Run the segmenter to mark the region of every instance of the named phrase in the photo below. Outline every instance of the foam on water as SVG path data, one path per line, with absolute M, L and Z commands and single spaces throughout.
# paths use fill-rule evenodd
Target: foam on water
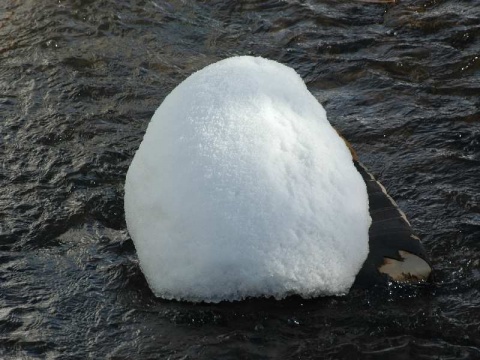
M 347 293 L 368 253 L 368 229 L 371 221 L 365 184 L 353 164 L 346 145 L 329 123 L 323 108 L 311 94 L 298 74 L 290 68 L 270 60 L 251 57 L 234 57 L 215 63 L 193 74 L 174 89 L 156 111 L 128 171 L 125 188 L 125 209 L 128 228 L 136 247 L 141 266 L 150 286 L 156 295 L 163 298 L 213 302 L 242 299 L 251 296 L 273 296 L 280 299 L 290 294 L 298 294 L 304 297 Z

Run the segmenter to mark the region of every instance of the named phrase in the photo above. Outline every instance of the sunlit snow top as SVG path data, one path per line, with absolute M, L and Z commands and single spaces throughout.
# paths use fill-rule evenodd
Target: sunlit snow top
M 125 209 L 128 228 L 136 247 L 142 269 L 153 292 L 162 298 L 214 302 L 260 296 L 273 296 L 279 299 L 291 294 L 307 297 L 347 293 L 368 252 L 368 230 L 370 223 L 366 187 L 355 167 L 345 144 L 328 122 L 323 108 L 307 89 L 301 78 L 293 69 L 270 60 L 245 56 L 229 58 L 211 65 L 193 74 L 174 89 L 157 109 L 128 171 L 125 188 Z

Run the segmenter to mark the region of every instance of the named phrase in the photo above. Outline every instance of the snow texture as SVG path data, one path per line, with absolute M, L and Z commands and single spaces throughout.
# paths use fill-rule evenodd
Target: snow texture
M 365 183 L 355 168 L 347 146 L 328 122 L 325 111 L 308 90 L 299 75 L 292 69 L 276 62 L 257 57 L 231 57 L 211 65 L 193 74 L 174 89 L 156 111 L 127 173 L 125 189 L 125 208 L 127 225 L 137 251 L 141 267 L 153 292 L 161 298 L 193 301 L 218 302 L 224 300 L 240 300 L 248 297 L 271 296 L 280 299 L 294 293 L 306 297 L 346 294 L 351 286 L 368 253 L 368 230 L 371 222 Z

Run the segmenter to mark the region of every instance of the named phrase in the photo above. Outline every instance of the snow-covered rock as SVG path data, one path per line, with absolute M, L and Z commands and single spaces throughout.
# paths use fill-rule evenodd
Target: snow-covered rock
M 125 187 L 125 208 L 127 225 L 137 251 L 141 267 L 153 292 L 160 298 L 212 302 L 242 299 L 246 297 L 271 296 L 280 299 L 293 293 L 306 297 L 347 293 L 368 253 L 368 230 L 371 223 L 366 186 L 353 164 L 350 151 L 327 120 L 325 111 L 308 90 L 299 75 L 291 68 L 264 58 L 243 56 L 230 58 L 211 65 L 191 75 L 169 94 L 155 113 L 128 171 Z

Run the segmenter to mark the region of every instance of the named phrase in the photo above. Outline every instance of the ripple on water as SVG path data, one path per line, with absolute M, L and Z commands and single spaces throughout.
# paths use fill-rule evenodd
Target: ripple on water
M 386 5 L 353 1 L 210 1 L 206 2 L 162 1 L 75 1 L 41 2 L 30 0 L 0 2 L 0 159 L 0 357 L 6 359 L 29 358 L 84 358 L 88 354 L 98 358 L 319 358 L 480 358 L 480 296 L 478 167 L 479 161 L 479 109 L 480 6 L 474 1 L 404 1 Z M 152 114 L 166 94 L 191 73 L 219 59 L 238 54 L 252 54 L 272 58 L 298 70 L 315 96 L 325 105 L 330 121 L 353 143 L 362 160 L 382 182 L 404 210 L 429 251 L 437 271 L 435 284 L 428 286 L 395 286 L 350 293 L 347 297 L 304 300 L 294 297 L 281 302 L 261 298 L 233 304 L 194 305 L 154 299 L 138 266 L 133 245 L 127 234 L 123 216 L 123 184 L 126 171 Z

